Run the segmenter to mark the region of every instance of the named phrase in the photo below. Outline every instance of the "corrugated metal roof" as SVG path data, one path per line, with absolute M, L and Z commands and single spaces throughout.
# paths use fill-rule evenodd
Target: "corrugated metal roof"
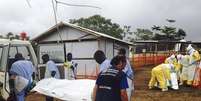
M 64 26 L 68 26 L 84 32 L 91 34 L 98 37 L 102 37 L 110 39 L 124 43 L 130 45 L 134 45 L 132 43 L 124 41 L 120 39 L 110 36 L 106 34 L 94 31 L 80 26 L 74 25 L 76 24 L 72 24 L 65 22 L 61 22 L 57 24 L 57 26 L 55 25 L 55 26 L 52 27 L 43 33 L 36 37 L 31 40 L 36 41 L 41 39 L 41 38 L 50 34 L 50 32 L 57 30 L 56 29 L 56 27 L 58 26 L 60 27 Z

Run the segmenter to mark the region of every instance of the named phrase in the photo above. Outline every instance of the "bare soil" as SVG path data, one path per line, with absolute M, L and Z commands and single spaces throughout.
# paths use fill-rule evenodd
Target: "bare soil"
M 175 90 L 168 89 L 170 90 L 166 92 L 161 92 L 161 90 L 157 88 L 153 89 L 154 90 L 149 90 L 147 84 L 148 86 L 148 84 L 151 74 L 150 75 L 151 67 L 142 67 L 144 68 L 139 68 L 136 70 L 135 71 L 135 90 L 132 96 L 132 101 L 201 101 L 201 90 L 190 87 L 185 86 L 181 86 L 179 90 L 175 91 Z M 30 94 L 26 99 L 26 101 L 45 101 L 45 96 L 38 94 Z M 54 101 L 60 101 L 58 100 L 54 99 L 56 100 Z
M 132 101 L 201 101 L 201 90 L 190 87 L 185 86 L 180 86 L 180 89 L 176 91 L 171 89 L 170 89 L 166 92 L 161 92 L 161 90 L 157 88 L 153 89 L 154 90 L 149 90 L 148 87 L 148 83 L 150 79 L 151 73 L 151 67 L 143 67 L 145 68 L 140 68 L 136 70 L 135 71 L 135 90 L 132 96 Z

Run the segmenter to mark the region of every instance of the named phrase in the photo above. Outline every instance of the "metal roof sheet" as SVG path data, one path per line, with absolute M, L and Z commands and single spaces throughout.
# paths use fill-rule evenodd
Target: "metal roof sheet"
M 54 31 L 58 28 L 56 28 L 57 26 L 61 27 L 64 26 L 68 26 L 84 32 L 94 35 L 98 37 L 102 37 L 110 39 L 124 43 L 130 45 L 134 45 L 132 43 L 128 42 L 122 40 L 111 36 L 106 34 L 94 31 L 80 26 L 74 25 L 76 24 L 72 24 L 65 22 L 61 22 L 56 25 L 58 26 L 54 25 L 54 26 L 50 28 L 46 31 L 38 36 L 32 39 L 34 41 L 38 41 L 36 40 L 40 39 L 45 36 L 50 34 L 50 32 Z

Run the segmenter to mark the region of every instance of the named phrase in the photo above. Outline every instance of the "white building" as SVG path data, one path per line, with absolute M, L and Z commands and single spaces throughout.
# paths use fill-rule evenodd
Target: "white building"
M 105 53 L 107 58 L 111 59 L 112 57 L 116 55 L 119 48 L 125 48 L 127 52 L 127 57 L 129 53 L 129 45 L 133 45 L 132 44 L 121 40 L 102 33 L 101 33 L 75 25 L 67 23 L 61 22 L 57 24 L 59 28 L 59 34 L 57 29 L 56 25 L 52 27 L 32 40 L 33 41 L 37 43 L 37 51 L 39 63 L 43 63 L 42 62 L 41 56 L 46 53 L 50 54 L 50 58 L 54 60 L 58 63 L 63 63 L 65 59 L 64 58 L 64 54 L 66 54 L 70 51 L 73 55 L 73 60 L 78 63 L 78 69 L 77 74 L 80 75 L 91 75 L 95 76 L 97 72 L 98 66 L 98 65 L 93 58 L 93 54 L 94 54 L 96 50 L 101 50 Z

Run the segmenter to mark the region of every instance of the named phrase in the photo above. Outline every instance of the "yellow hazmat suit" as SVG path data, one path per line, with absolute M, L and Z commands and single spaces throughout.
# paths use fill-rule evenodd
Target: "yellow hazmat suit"
M 188 55 L 179 55 L 177 56 L 178 60 L 178 63 L 181 65 L 182 69 L 180 76 L 180 80 L 182 85 L 183 81 L 186 81 L 190 79 L 188 78 L 189 76 L 188 77 L 189 73 L 189 69 L 188 71 L 189 67 L 188 69 L 189 64 L 189 60 L 190 56 Z
M 165 64 L 173 64 L 174 65 L 174 69 L 175 69 L 177 76 L 178 81 L 179 79 L 180 75 L 179 77 L 181 68 L 182 67 L 181 64 L 179 64 L 177 60 L 175 55 L 174 54 L 169 57 L 167 59 L 166 57 Z
M 190 56 L 189 59 L 189 70 L 188 68 L 189 72 L 188 75 L 189 73 L 188 77 L 189 75 L 187 83 L 188 85 L 192 85 L 192 83 L 194 79 L 196 68 L 198 65 L 198 63 L 201 57 L 200 58 L 199 52 L 194 49 L 190 44 L 187 48 L 187 51 Z
M 73 72 L 71 68 L 71 66 L 73 66 L 72 60 L 71 62 L 67 61 L 68 62 L 64 62 L 64 78 L 70 80 L 75 79 Z
M 181 68 L 181 66 L 178 62 L 174 54 L 169 57 L 167 59 L 166 57 L 165 64 L 173 64 L 176 71 L 179 71 Z
M 170 64 L 161 64 L 157 66 L 152 69 L 151 74 L 151 78 L 149 82 L 149 88 L 153 88 L 156 83 L 158 82 L 159 84 L 159 89 L 160 87 L 163 91 L 163 89 L 167 89 L 168 84 L 166 83 L 171 79 L 170 76 L 170 72 L 171 68 Z
M 177 62 L 177 60 L 174 54 L 173 53 L 170 57 L 166 58 L 165 63 L 166 64 L 173 64 Z

